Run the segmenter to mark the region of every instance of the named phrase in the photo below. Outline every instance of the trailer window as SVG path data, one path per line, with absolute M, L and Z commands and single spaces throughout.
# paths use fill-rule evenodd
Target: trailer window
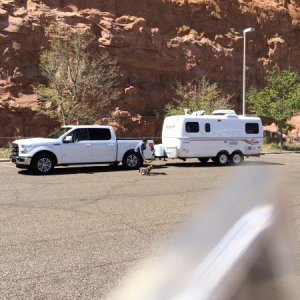
M 197 122 L 186 122 L 185 126 L 186 132 L 196 133 L 199 132 L 199 123 Z
M 259 124 L 257 123 L 246 123 L 245 126 L 245 130 L 246 134 L 258 134 L 259 132 Z
M 107 128 L 91 128 L 89 129 L 90 135 L 90 139 L 93 140 L 110 140 L 111 138 L 111 133 L 109 129 Z
M 205 126 L 205 132 L 210 132 L 211 130 L 211 128 L 210 123 L 206 123 Z

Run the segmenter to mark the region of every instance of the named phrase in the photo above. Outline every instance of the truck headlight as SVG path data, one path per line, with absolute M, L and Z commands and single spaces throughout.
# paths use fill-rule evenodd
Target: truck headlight
M 30 152 L 33 148 L 33 145 L 20 145 L 20 153 L 22 154 L 26 154 Z

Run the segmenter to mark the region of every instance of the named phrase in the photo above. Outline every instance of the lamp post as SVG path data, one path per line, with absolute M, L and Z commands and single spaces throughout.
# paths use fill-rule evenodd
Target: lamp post
M 243 30 L 244 47 L 243 52 L 243 116 L 245 116 L 245 112 L 246 94 L 246 34 L 250 32 L 254 32 L 255 30 L 255 28 L 250 27 Z

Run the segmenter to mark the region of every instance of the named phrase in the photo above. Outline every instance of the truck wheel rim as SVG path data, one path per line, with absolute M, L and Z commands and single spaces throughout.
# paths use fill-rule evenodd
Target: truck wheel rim
M 138 162 L 137 159 L 138 158 L 134 155 L 130 155 L 129 157 L 128 155 L 127 161 L 127 165 L 130 167 L 136 167 Z
M 52 167 L 52 163 L 50 159 L 48 158 L 43 158 L 39 159 L 39 160 L 37 164 L 37 168 L 40 172 L 45 173 L 46 173 L 50 171 Z
M 235 164 L 239 164 L 241 161 L 241 156 L 239 154 L 235 154 L 233 157 L 233 163 Z

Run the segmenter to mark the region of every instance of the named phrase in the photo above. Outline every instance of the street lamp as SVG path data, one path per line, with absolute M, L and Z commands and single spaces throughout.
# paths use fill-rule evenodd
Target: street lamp
M 255 28 L 250 27 L 243 30 L 244 45 L 243 60 L 243 116 L 245 116 L 245 112 L 246 94 L 246 34 L 250 32 L 254 32 L 255 30 Z

